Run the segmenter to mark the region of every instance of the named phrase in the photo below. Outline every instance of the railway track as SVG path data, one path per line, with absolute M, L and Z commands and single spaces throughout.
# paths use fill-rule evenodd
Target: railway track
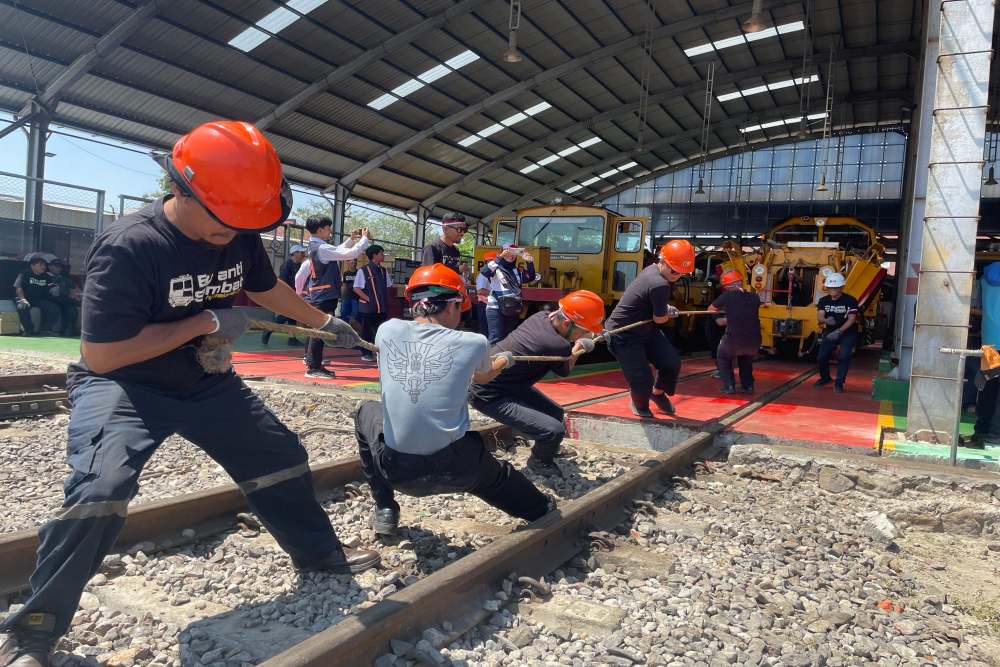
M 0 419 L 7 419 L 50 414 L 64 411 L 66 407 L 67 393 L 65 389 L 66 373 L 41 374 L 6 376 L 0 377 Z
M 455 638 L 493 612 L 484 609 L 483 600 L 492 596 L 512 571 L 534 578 L 543 577 L 586 547 L 588 534 L 596 530 L 607 530 L 625 519 L 631 501 L 647 490 L 658 485 L 709 451 L 715 436 L 806 379 L 813 372 L 809 370 L 788 383 L 727 414 L 664 454 L 650 454 L 637 449 L 639 464 L 579 498 L 561 504 L 559 510 L 521 531 L 497 537 L 494 541 L 408 585 L 369 608 L 345 616 L 340 622 L 268 660 L 267 665 L 345 665 L 368 664 L 387 650 L 389 639 L 418 636 L 424 628 L 436 626 L 452 627 Z M 125 529 L 117 545 L 120 550 L 143 543 L 150 552 L 170 548 L 234 529 L 237 514 L 247 509 L 237 488 L 226 486 L 143 505 L 131 510 Z M 29 530 L 0 537 L 0 560 L 6 564 L 0 576 L 0 595 L 23 589 L 34 562 L 37 532 Z M 338 487 L 363 479 L 357 459 L 348 459 L 313 466 L 318 493 L 326 495 Z M 488 439 L 500 445 L 513 442 L 513 434 L 495 425 L 481 429 Z M 705 377 L 711 370 L 684 375 L 682 381 Z M 566 407 L 580 407 L 595 401 L 587 400 Z

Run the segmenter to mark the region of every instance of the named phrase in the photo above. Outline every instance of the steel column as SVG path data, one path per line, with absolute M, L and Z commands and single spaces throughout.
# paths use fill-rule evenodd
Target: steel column
M 940 348 L 966 348 L 969 311 L 974 275 L 974 256 L 979 214 L 994 14 L 994 0 L 941 0 L 939 14 L 928 13 L 928 21 L 940 20 L 939 52 L 937 58 L 926 62 L 937 67 L 927 178 L 926 204 L 924 213 L 907 416 L 908 437 L 944 443 L 950 442 L 960 403 L 954 400 L 955 382 L 955 358 L 941 354 Z
M 351 193 L 351 189 L 338 182 L 334 187 L 333 220 L 333 226 L 332 230 L 334 239 L 341 239 L 345 238 L 345 229 L 346 209 L 347 201 Z
M 413 259 L 419 261 L 421 258 L 420 254 L 426 243 L 426 226 L 430 211 L 428 208 L 418 205 L 416 212 L 417 219 L 414 231 L 414 240 L 413 244 L 415 248 L 414 252 L 419 254 Z
M 898 362 L 897 371 L 899 379 L 908 379 L 910 375 L 913 345 L 914 317 L 916 308 L 918 276 L 926 199 L 929 156 L 937 71 L 938 42 L 940 31 L 940 0 L 929 0 L 924 25 L 924 34 L 921 67 L 922 76 L 918 82 L 916 105 L 912 118 L 910 136 L 907 142 L 907 161 L 904 176 L 905 185 L 897 257 L 897 290 L 894 323 L 894 350 Z
M 47 114 L 39 113 L 30 126 L 27 149 L 26 172 L 26 183 L 24 219 L 31 223 L 32 235 L 32 251 L 41 251 L 42 231 L 45 160 L 46 145 L 49 126 L 49 118 Z

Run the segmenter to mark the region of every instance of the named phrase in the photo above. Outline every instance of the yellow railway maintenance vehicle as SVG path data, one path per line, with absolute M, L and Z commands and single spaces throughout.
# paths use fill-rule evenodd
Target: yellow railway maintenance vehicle
M 744 260 L 727 263 L 743 275 L 745 285 L 759 294 L 763 305 L 760 310 L 762 346 L 772 354 L 792 348 L 800 357 L 810 353 L 816 344 L 820 333 L 815 304 L 824 295 L 823 280 L 830 272 L 842 272 L 846 279 L 845 292 L 855 297 L 860 304 L 863 341 L 869 344 L 878 328 L 879 291 L 887 272 L 881 266 L 884 250 L 873 229 L 855 218 L 846 216 L 811 217 L 802 216 L 787 219 L 772 229 L 760 251 L 742 256 Z
M 644 240 L 649 230 L 648 218 L 620 215 L 605 208 L 582 205 L 546 205 L 518 210 L 515 214 L 494 218 L 492 225 L 494 245 L 481 245 L 475 249 L 475 264 L 477 272 L 483 265 L 485 253 L 498 250 L 509 241 L 525 249 L 535 258 L 535 270 L 541 277 L 541 283 L 522 288 L 523 316 L 554 303 L 566 292 L 579 289 L 590 290 L 601 296 L 608 309 L 618 302 L 627 286 L 643 268 L 644 254 Z

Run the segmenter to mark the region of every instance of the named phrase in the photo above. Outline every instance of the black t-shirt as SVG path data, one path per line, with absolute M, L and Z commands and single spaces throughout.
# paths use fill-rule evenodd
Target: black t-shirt
M 667 315 L 672 285 L 660 272 L 657 264 L 644 268 L 627 287 L 622 297 L 605 324 L 607 331 L 640 321 Z M 655 325 L 651 323 L 629 331 L 625 335 L 646 336 L 655 329 Z
M 357 297 L 353 290 L 355 277 L 357 273 L 357 269 L 352 269 L 342 273 L 342 299 L 356 299 Z
M 761 335 L 759 315 L 760 301 L 756 293 L 733 289 L 723 291 L 715 300 L 712 305 L 725 312 L 726 324 L 725 335 L 732 343 L 741 347 L 746 346 L 760 347 L 761 341 Z
M 288 257 L 282 265 L 279 272 L 280 279 L 294 289 L 295 280 L 295 276 L 301 265 Z
M 835 323 L 832 328 L 827 325 L 827 329 L 840 328 L 844 323 L 849 314 L 859 315 L 859 305 L 857 300 L 849 294 L 843 293 L 838 300 L 834 300 L 828 295 L 821 297 L 817 303 L 817 310 L 824 311 L 826 318 L 834 317 Z
M 115 222 L 94 241 L 86 260 L 87 277 L 84 288 L 82 307 L 82 338 L 88 342 L 105 343 L 122 341 L 136 336 L 147 324 L 171 322 L 191 317 L 208 308 L 230 308 L 240 291 L 263 292 L 273 288 L 277 280 L 259 235 L 239 235 L 226 246 L 221 247 L 191 240 L 167 220 L 163 212 L 163 198 Z M 169 392 L 190 393 L 210 387 L 223 379 L 226 374 L 205 374 L 196 360 L 194 340 L 160 356 L 107 373 L 105 377 L 141 384 Z M 69 367 L 69 385 L 92 373 L 81 359 Z
M 437 239 L 425 247 L 423 251 L 422 261 L 422 265 L 430 265 L 436 263 L 442 263 L 458 272 L 461 261 L 461 257 L 458 249 L 454 246 L 449 246 L 440 239 Z
M 573 345 L 556 331 L 545 312 L 538 312 L 526 319 L 504 339 L 491 348 L 490 352 L 492 356 L 499 352 L 508 351 L 516 355 L 569 356 Z M 479 400 L 490 401 L 511 393 L 531 386 L 540 380 L 551 370 L 562 377 L 568 375 L 571 370 L 568 362 L 521 362 L 509 369 L 505 369 L 495 378 L 487 384 L 473 384 L 470 393 Z
M 24 297 L 32 304 L 37 301 L 47 300 L 52 298 L 50 294 L 50 289 L 54 282 L 54 277 L 46 271 L 36 275 L 29 267 L 18 274 L 13 284 L 15 288 L 21 288 L 24 293 Z

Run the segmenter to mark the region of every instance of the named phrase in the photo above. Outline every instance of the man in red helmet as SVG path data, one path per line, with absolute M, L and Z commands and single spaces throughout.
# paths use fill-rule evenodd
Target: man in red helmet
M 678 315 L 678 311 L 669 302 L 673 283 L 694 271 L 695 249 L 687 240 L 673 240 L 661 247 L 657 262 L 643 269 L 629 285 L 607 321 L 606 328 L 611 330 L 647 320 L 652 322 L 609 337 L 609 348 L 619 362 L 630 387 L 633 413 L 644 418 L 655 417 L 648 407 L 650 401 L 666 414 L 673 415 L 675 410 L 668 397 L 674 394 L 681 364 L 679 353 L 659 327 Z M 649 365 L 657 369 L 655 381 Z
M 739 369 L 741 392 L 749 394 L 754 392 L 753 363 L 761 344 L 761 335 L 759 314 L 760 300 L 756 293 L 744 291 L 742 274 L 735 270 L 727 270 L 721 276 L 722 292 L 707 309 L 720 315 L 718 316 L 709 315 L 725 332 L 720 341 L 717 351 L 717 367 L 722 384 L 721 393 L 732 394 L 736 392 L 732 361 L 736 359 Z
M 600 296 L 588 290 L 578 290 L 565 295 L 559 302 L 559 309 L 553 312 L 538 312 L 529 317 L 515 330 L 491 349 L 492 353 L 509 352 L 517 356 L 545 356 L 572 357 L 566 362 L 523 362 L 501 372 L 499 376 L 487 383 L 473 385 L 470 392 L 470 403 L 475 409 L 501 423 L 512 427 L 534 441 L 528 465 L 542 473 L 562 475 L 554 460 L 565 434 L 564 415 L 562 408 L 532 386 L 551 371 L 563 377 L 570 375 L 578 357 L 572 355 L 594 351 L 595 343 L 591 336 L 601 332 L 606 307 Z
M 220 120 L 197 127 L 176 142 L 172 154 L 159 160 L 172 179 L 171 194 L 113 224 L 96 239 L 87 257 L 87 277 L 83 294 L 81 359 L 68 367 L 70 413 L 67 462 L 71 468 L 61 512 L 41 529 L 37 566 L 30 580 L 32 593 L 22 608 L 5 619 L 0 630 L 7 633 L 0 645 L 0 665 L 46 667 L 55 642 L 69 627 L 84 587 L 114 544 L 124 524 L 129 500 L 135 496 L 142 468 L 165 438 L 179 433 L 215 459 L 239 485 L 250 506 L 300 571 L 358 572 L 378 564 L 378 553 L 343 548 L 315 495 L 306 452 L 299 440 L 232 371 L 211 374 L 198 361 L 199 344 L 209 335 L 234 342 L 248 327 L 245 311 L 230 307 L 243 289 L 259 304 L 292 320 L 338 334 L 347 348 L 359 340 L 348 325 L 306 304 L 287 284 L 277 280 L 258 234 L 282 224 L 292 204 L 276 151 L 252 124 Z
M 547 513 L 551 503 L 520 471 L 490 455 L 477 431 L 471 431 L 468 406 L 465 397 L 472 382 L 486 383 L 514 364 L 511 352 L 491 353 L 483 335 L 455 330 L 463 312 L 472 307 L 467 288 L 460 275 L 442 263 L 416 268 L 404 292 L 411 302 L 414 320 L 392 319 L 381 326 L 376 335 L 382 400 L 363 402 L 355 416 L 359 454 L 376 506 L 371 523 L 376 534 L 393 535 L 398 527 L 400 508 L 394 497 L 397 491 L 417 496 L 466 491 L 513 516 L 532 521 Z

